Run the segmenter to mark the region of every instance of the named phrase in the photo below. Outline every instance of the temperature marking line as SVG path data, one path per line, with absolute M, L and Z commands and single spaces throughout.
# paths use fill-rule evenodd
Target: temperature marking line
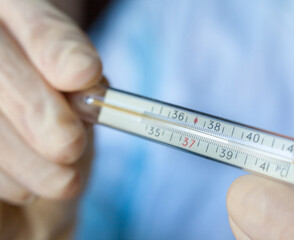
M 246 165 L 248 157 L 248 156 L 247 154 L 244 162 L 244 165 Z
M 239 152 L 236 152 L 235 159 L 237 159 L 238 153 Z
M 154 110 L 154 106 L 152 106 L 151 112 L 152 114 Z
M 219 147 L 217 145 L 216 154 L 218 151 Z
M 162 113 L 163 107 L 162 105 L 159 115 L 163 114 Z
M 241 136 L 241 139 L 243 139 L 244 133 L 244 131 Z
M 206 122 L 205 120 L 203 127 L 204 128 L 205 128 Z
M 263 145 L 264 139 L 265 138 L 262 138 L 261 145 Z
M 173 133 L 172 133 L 170 138 L 170 142 L 171 141 L 173 137 Z
M 210 144 L 208 143 L 207 147 L 205 152 L 207 152 Z
M 231 134 L 231 136 L 233 136 L 235 129 L 235 128 L 234 126 Z
M 223 126 L 222 133 L 224 133 L 224 129 L 225 129 Z
M 275 138 L 274 137 L 271 147 L 273 148 L 275 142 Z
M 149 126 L 150 125 L 146 125 L 145 130 L 146 132 L 147 130 Z
M 257 165 L 258 159 L 259 158 L 256 158 L 255 165 Z
M 168 113 L 168 117 L 169 119 L 170 115 L 171 112 Z
M 185 120 L 185 123 L 187 123 L 188 117 L 188 115 Z
M 162 136 L 164 136 L 165 130 L 165 128 L 162 133 Z
M 198 121 L 198 117 L 197 116 L 194 120 L 194 125 L 196 125 Z
M 285 144 L 283 144 L 282 149 L 283 150 L 284 150 Z
M 180 137 L 180 142 L 182 139 L 182 134 Z
M 197 145 L 198 148 L 200 144 L 200 139 Z
M 287 179 L 288 175 L 288 174 L 290 167 L 289 165 L 287 169 L 286 176 L 285 176 Z

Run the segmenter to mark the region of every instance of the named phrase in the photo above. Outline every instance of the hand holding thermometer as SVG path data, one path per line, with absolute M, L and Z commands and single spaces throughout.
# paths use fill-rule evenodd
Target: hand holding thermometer
M 91 123 L 97 123 L 126 132 L 167 145 L 199 155 L 207 158 L 238 167 L 250 172 L 255 173 L 281 181 L 294 184 L 294 138 L 284 136 L 217 117 L 148 98 L 129 93 L 111 88 L 98 86 L 99 87 L 74 94 L 70 97 L 83 119 Z

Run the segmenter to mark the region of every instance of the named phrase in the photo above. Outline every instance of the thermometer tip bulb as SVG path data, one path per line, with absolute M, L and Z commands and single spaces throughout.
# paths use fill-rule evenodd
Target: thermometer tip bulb
M 94 99 L 90 97 L 86 97 L 85 100 L 86 103 L 90 105 L 93 104 L 94 100 Z

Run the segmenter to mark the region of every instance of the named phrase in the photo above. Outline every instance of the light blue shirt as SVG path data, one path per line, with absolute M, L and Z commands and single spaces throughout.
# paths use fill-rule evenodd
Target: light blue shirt
M 122 0 L 112 5 L 104 19 L 94 26 L 91 35 L 101 55 L 104 65 L 104 71 L 114 87 L 187 107 L 193 109 L 284 134 L 294 136 L 294 16 L 294 1 L 252 0 L 253 1 L 217 0 L 200 1 L 194 0 Z M 98 126 L 97 131 L 97 159 L 94 163 L 92 177 L 81 206 L 79 222 L 76 239 L 111 239 L 162 240 L 179 239 L 224 240 L 235 239 L 230 229 L 226 207 L 226 193 L 232 182 L 245 172 L 238 169 L 128 135 L 114 130 Z

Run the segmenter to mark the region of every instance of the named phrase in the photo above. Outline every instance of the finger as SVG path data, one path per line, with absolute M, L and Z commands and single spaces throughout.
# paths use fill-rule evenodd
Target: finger
M 236 180 L 232 185 L 229 190 L 227 198 L 227 206 L 230 218 L 232 219 L 235 224 L 233 231 L 237 227 L 246 235 L 251 239 L 258 240 L 294 239 L 294 191 L 293 187 L 272 181 L 259 177 L 250 175 L 246 175 Z M 235 231 L 236 236 L 239 235 Z
M 34 201 L 35 197 L 32 193 L 22 186 L 15 181 L 0 170 L 0 199 L 8 203 L 24 205 L 22 204 L 28 204 Z
M 2 111 L 13 124 L 19 133 L 30 145 L 34 149 L 46 158 L 56 162 L 69 163 L 76 161 L 81 155 L 84 149 L 85 143 L 85 134 L 83 126 L 79 119 L 71 109 L 62 95 L 51 88 L 34 69 L 27 60 L 18 47 L 11 39 L 6 31 L 0 27 L 0 100 L 1 104 L 0 107 Z
M 229 219 L 230 225 L 235 237 L 236 237 L 237 240 L 253 240 L 245 234 L 234 221 L 230 218 Z
M 80 190 L 83 177 L 83 173 L 76 168 L 63 166 L 58 165 L 43 158 L 28 146 L 26 144 L 18 135 L 6 119 L 0 116 L 0 142 L 1 150 L 0 169 L 7 174 L 14 180 L 25 187 L 30 191 L 39 196 L 52 199 L 67 199 L 76 196 Z
M 0 4 L 0 15 L 7 26 L 20 43 L 26 53 L 35 65 L 52 85 L 58 89 L 64 91 L 72 91 L 85 89 L 96 84 L 100 79 L 102 75 L 102 68 L 100 60 L 94 48 L 86 36 L 82 33 L 70 19 L 47 2 L 42 0 L 2 0 Z

